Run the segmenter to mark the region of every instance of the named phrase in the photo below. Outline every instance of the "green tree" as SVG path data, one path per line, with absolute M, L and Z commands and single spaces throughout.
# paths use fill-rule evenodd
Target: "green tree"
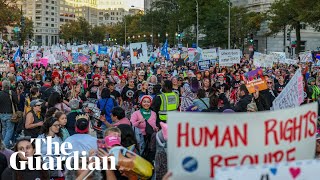
M 6 30 L 6 26 L 17 26 L 19 21 L 20 15 L 21 14 L 19 9 L 16 4 L 16 1 L 18 0 L 0 0 L 0 29 L 1 31 Z
M 276 0 L 272 5 L 268 14 L 268 19 L 270 20 L 269 29 L 271 30 L 270 34 L 276 34 L 284 30 L 285 27 L 289 27 L 290 30 L 295 30 L 296 36 L 296 42 L 297 44 L 296 51 L 297 55 L 301 49 L 301 23 L 309 24 L 315 27 L 315 28 L 320 27 L 319 20 L 320 17 L 319 12 L 320 2 L 316 0 Z
M 93 43 L 102 43 L 105 38 L 106 32 L 107 34 L 107 29 L 105 25 L 100 25 L 102 26 L 96 26 L 92 28 L 91 33 L 92 36 L 91 39 Z
M 231 37 L 232 45 L 234 45 L 238 47 L 242 47 L 243 50 L 244 48 L 244 41 L 248 34 L 255 33 L 260 30 L 261 23 L 262 23 L 264 19 L 264 15 L 259 13 L 254 12 L 250 12 L 244 7 L 232 7 L 231 12 L 231 23 L 230 21 L 231 27 Z

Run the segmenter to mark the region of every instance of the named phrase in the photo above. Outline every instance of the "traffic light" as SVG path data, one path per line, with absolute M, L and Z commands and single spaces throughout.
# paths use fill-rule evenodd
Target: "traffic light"
M 287 35 L 287 41 L 291 41 L 291 32 L 288 32 Z
M 250 42 L 252 45 L 254 43 L 253 34 L 252 32 L 250 35 L 249 43 Z

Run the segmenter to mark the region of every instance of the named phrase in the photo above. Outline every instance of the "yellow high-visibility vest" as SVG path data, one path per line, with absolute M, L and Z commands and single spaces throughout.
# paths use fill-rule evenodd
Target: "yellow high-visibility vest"
M 170 92 L 172 93 L 163 93 L 159 95 L 157 96 L 159 96 L 161 100 L 161 104 L 159 114 L 159 119 L 162 121 L 166 121 L 167 119 L 167 112 L 169 111 L 173 111 L 178 109 L 179 105 L 179 96 L 174 92 Z

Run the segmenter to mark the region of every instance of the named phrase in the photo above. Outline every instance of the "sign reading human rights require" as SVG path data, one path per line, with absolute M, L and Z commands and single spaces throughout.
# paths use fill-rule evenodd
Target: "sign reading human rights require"
M 230 167 L 249 164 L 253 165 L 295 161 L 297 160 L 312 159 L 315 152 L 315 137 L 317 129 L 317 103 L 313 103 L 296 108 L 277 111 L 250 113 L 218 114 L 196 113 L 196 114 L 173 112 L 168 113 L 168 149 L 168 161 L 169 169 L 173 174 L 173 179 L 177 180 L 182 179 L 209 179 L 215 177 L 215 169 L 219 167 Z
M 240 49 L 231 49 L 229 50 L 219 50 L 219 66 L 232 66 L 232 65 L 240 63 L 240 55 L 241 57 Z

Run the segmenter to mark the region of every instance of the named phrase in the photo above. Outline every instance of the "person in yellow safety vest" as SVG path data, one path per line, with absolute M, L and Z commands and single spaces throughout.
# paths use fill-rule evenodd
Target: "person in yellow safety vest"
M 152 109 L 157 113 L 157 125 L 159 128 L 160 121 L 165 122 L 167 121 L 167 112 L 170 111 L 174 111 L 178 109 L 179 105 L 179 96 L 174 92 L 172 90 L 173 84 L 172 86 L 172 81 L 168 80 L 165 80 L 162 86 L 162 93 L 156 96 L 153 101 L 152 105 Z

